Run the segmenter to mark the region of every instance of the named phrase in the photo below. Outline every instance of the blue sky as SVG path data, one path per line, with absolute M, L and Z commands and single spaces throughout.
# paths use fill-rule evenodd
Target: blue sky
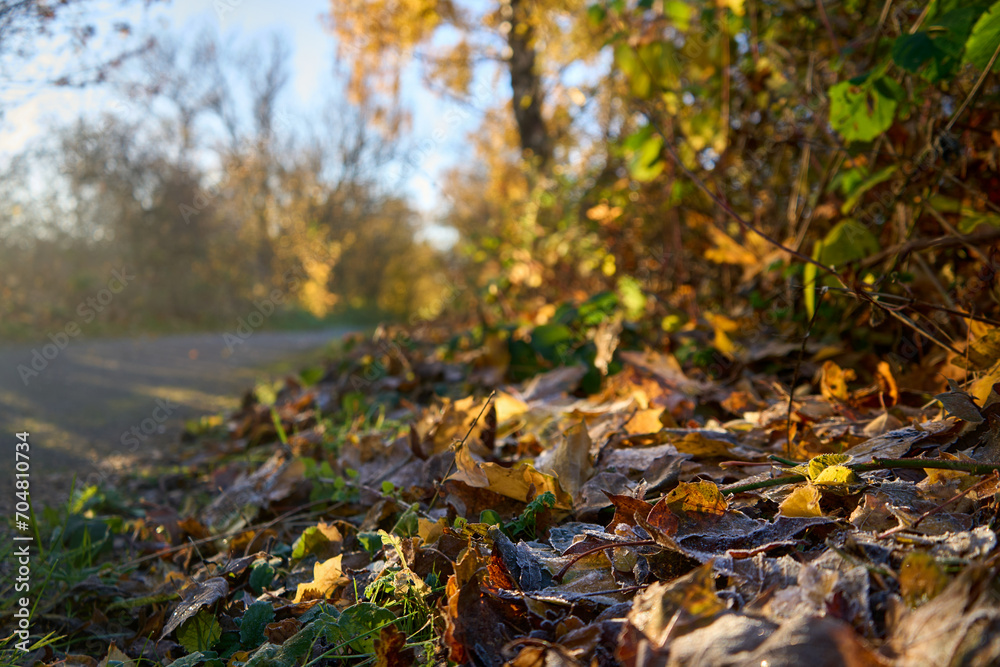
M 327 10 L 329 0 L 298 0 L 276 3 L 271 0 L 173 0 L 146 11 L 141 10 L 142 2 L 131 2 L 123 10 L 118 2 L 108 2 L 101 21 L 101 34 L 113 32 L 107 29 L 114 21 L 126 18 L 132 23 L 136 34 L 155 34 L 166 31 L 182 35 L 194 34 L 209 26 L 224 38 L 235 38 L 242 42 L 254 39 L 266 39 L 273 31 L 283 36 L 291 48 L 290 66 L 291 80 L 283 103 L 295 112 L 318 112 L 328 97 L 333 77 L 334 39 L 324 28 L 322 16 Z M 443 200 L 436 178 L 447 167 L 469 157 L 464 151 L 466 134 L 479 124 L 475 112 L 456 123 L 454 110 L 470 111 L 452 101 L 439 98 L 423 88 L 415 71 L 404 76 L 404 96 L 412 113 L 414 142 L 430 146 L 407 181 L 406 190 L 429 222 Z M 24 98 L 16 88 L 3 102 L 7 110 L 0 127 L 0 159 L 22 148 L 52 125 L 64 123 L 84 114 L 114 109 L 116 92 L 106 86 L 92 86 L 81 90 L 48 88 Z M 66 62 L 68 50 L 63 47 L 60 58 L 46 52 L 41 48 L 31 67 L 40 73 L 47 66 Z M 107 47 L 110 54 L 116 45 L 112 37 Z M 24 78 L 31 79 L 32 70 L 23 72 Z

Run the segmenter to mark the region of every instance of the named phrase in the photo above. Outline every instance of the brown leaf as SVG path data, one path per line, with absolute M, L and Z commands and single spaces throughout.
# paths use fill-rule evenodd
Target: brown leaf
M 374 641 L 376 662 L 376 667 L 408 667 L 414 663 L 413 649 L 405 649 L 406 635 L 394 626 L 390 624 L 381 629 L 379 635 Z
M 662 498 L 649 512 L 646 518 L 647 523 L 664 534 L 671 536 L 676 535 L 679 525 L 679 521 L 676 515 L 670 509 L 667 498 Z
M 229 592 L 229 586 L 225 579 L 218 577 L 213 577 L 188 589 L 182 600 L 174 611 L 170 619 L 161 634 L 161 639 L 172 632 L 183 623 L 195 615 L 203 608 L 211 605 L 227 597 Z
M 631 496 L 623 495 L 615 495 L 604 492 L 616 510 L 615 514 L 606 529 L 610 532 L 614 532 L 616 526 L 620 524 L 625 524 L 631 526 L 636 526 L 637 524 L 635 517 L 637 515 L 644 517 L 648 515 L 653 506 L 649 503 L 645 501 Z
M 575 498 L 584 484 L 593 474 L 590 458 L 591 441 L 585 423 L 581 421 L 566 430 L 556 447 L 546 452 L 536 460 L 536 466 L 539 472 L 555 475 L 560 485 L 570 496 Z
M 996 574 L 995 570 L 974 564 L 968 567 L 933 599 L 905 616 L 892 633 L 888 643 L 898 657 L 897 664 L 901 667 L 944 667 L 948 665 L 994 665 L 1000 663 L 1000 643 L 996 639 L 1000 630 L 1000 611 L 996 604 L 992 586 Z
M 267 624 L 264 631 L 265 635 L 270 643 L 277 645 L 281 645 L 300 630 L 303 626 L 302 622 L 295 618 L 288 618 L 283 620 Z

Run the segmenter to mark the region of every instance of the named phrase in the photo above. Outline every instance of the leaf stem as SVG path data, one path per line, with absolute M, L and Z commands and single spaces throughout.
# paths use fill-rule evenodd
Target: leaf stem
M 876 458 L 870 463 L 844 464 L 854 472 L 868 472 L 876 470 L 901 469 L 940 469 L 960 471 L 975 475 L 989 474 L 1000 470 L 1000 464 L 991 464 L 962 461 L 954 461 L 919 459 L 888 459 Z M 788 475 L 780 477 L 742 484 L 731 485 L 720 489 L 723 493 L 730 495 L 758 489 L 796 483 L 807 480 L 803 475 Z M 785 464 L 798 465 L 797 463 L 771 455 L 771 459 Z

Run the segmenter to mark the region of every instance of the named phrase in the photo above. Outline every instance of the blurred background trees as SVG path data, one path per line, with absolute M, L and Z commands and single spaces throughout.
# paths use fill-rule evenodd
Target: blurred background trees
M 1000 5 L 952 0 L 818 3 L 793 0 L 361 0 L 329 3 L 328 27 L 338 51 L 324 115 L 295 114 L 284 101 L 290 73 L 289 46 L 276 39 L 241 49 L 206 36 L 160 37 L 106 78 L 119 92 L 120 108 L 56 129 L 5 166 L 0 207 L 4 261 L 29 259 L 47 270 L 5 272 L 0 305 L 5 326 L 44 327 L 66 316 L 120 263 L 134 265 L 144 278 L 112 305 L 112 320 L 128 326 L 151 320 L 196 322 L 206 326 L 235 317 L 272 289 L 289 289 L 297 306 L 317 317 L 365 311 L 396 315 L 434 314 L 447 305 L 492 324 L 521 314 L 539 324 L 550 320 L 561 303 L 612 291 L 635 321 L 664 332 L 707 326 L 718 346 L 739 329 L 799 336 L 816 307 L 829 334 L 846 335 L 858 346 L 892 346 L 904 338 L 918 347 L 964 340 L 972 325 L 962 318 L 910 304 L 906 323 L 836 293 L 817 301 L 816 285 L 923 300 L 968 313 L 995 312 L 1000 220 L 1000 117 L 997 113 Z M 435 212 L 419 211 L 403 183 L 408 172 L 431 171 L 429 156 L 446 149 L 445 135 L 468 132 L 463 148 L 433 174 L 441 195 Z M 415 80 L 450 103 L 439 133 L 420 139 L 413 132 L 416 109 L 404 91 Z M 835 267 L 840 281 L 817 276 L 801 255 Z M 433 241 L 428 225 L 453 232 L 454 244 Z M 800 254 L 798 258 L 764 240 L 750 226 Z
M 443 281 L 438 251 L 418 238 L 418 217 L 405 198 L 387 186 L 381 172 L 397 153 L 396 139 L 380 132 L 364 104 L 348 104 L 331 79 L 328 109 L 319 119 L 293 113 L 282 103 L 288 78 L 288 45 L 277 38 L 249 47 L 225 46 L 207 33 L 185 39 L 167 34 L 119 68 L 112 78 L 117 95 L 111 109 L 53 129 L 11 160 L 0 176 L 0 260 L 8 269 L 0 280 L 0 328 L 5 335 L 38 335 L 80 318 L 76 307 L 105 286 L 113 270 L 124 267 L 138 278 L 109 305 L 91 331 L 106 333 L 228 326 L 276 289 L 281 290 L 291 324 L 318 321 L 333 314 L 400 316 L 433 303 Z

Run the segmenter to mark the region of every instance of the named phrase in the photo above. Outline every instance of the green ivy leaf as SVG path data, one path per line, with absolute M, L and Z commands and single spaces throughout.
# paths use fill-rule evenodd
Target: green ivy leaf
M 892 54 L 893 61 L 899 66 L 912 73 L 916 73 L 923 64 L 933 56 L 933 40 L 924 32 L 918 32 L 914 34 L 905 34 L 897 38 L 893 43 Z
M 266 626 L 274 620 L 275 612 L 271 604 L 265 601 L 258 601 L 248 607 L 243 616 L 240 626 L 240 643 L 246 649 L 254 648 L 262 644 L 266 639 L 264 631 Z
M 264 589 L 268 587 L 274 579 L 275 571 L 268 563 L 261 563 L 254 566 L 250 574 L 248 583 L 251 589 L 255 594 L 260 595 Z
M 831 101 L 830 112 L 830 122 L 834 129 L 848 141 L 871 141 L 892 125 L 899 102 L 905 97 L 905 93 L 900 85 L 886 75 L 867 80 L 854 79 L 836 84 L 830 88 L 829 93 Z
M 365 653 L 369 654 L 374 652 L 374 641 L 378 636 L 378 629 L 396 621 L 396 614 L 390 610 L 368 602 L 360 602 L 342 611 L 335 625 L 328 627 L 327 638 L 331 643 L 338 644 L 348 643 L 351 649 L 359 653 Z
M 172 666 L 183 667 L 195 667 L 209 659 L 209 655 L 199 651 L 196 651 L 180 658 L 170 663 Z M 107 665 L 111 666 L 111 660 Z

